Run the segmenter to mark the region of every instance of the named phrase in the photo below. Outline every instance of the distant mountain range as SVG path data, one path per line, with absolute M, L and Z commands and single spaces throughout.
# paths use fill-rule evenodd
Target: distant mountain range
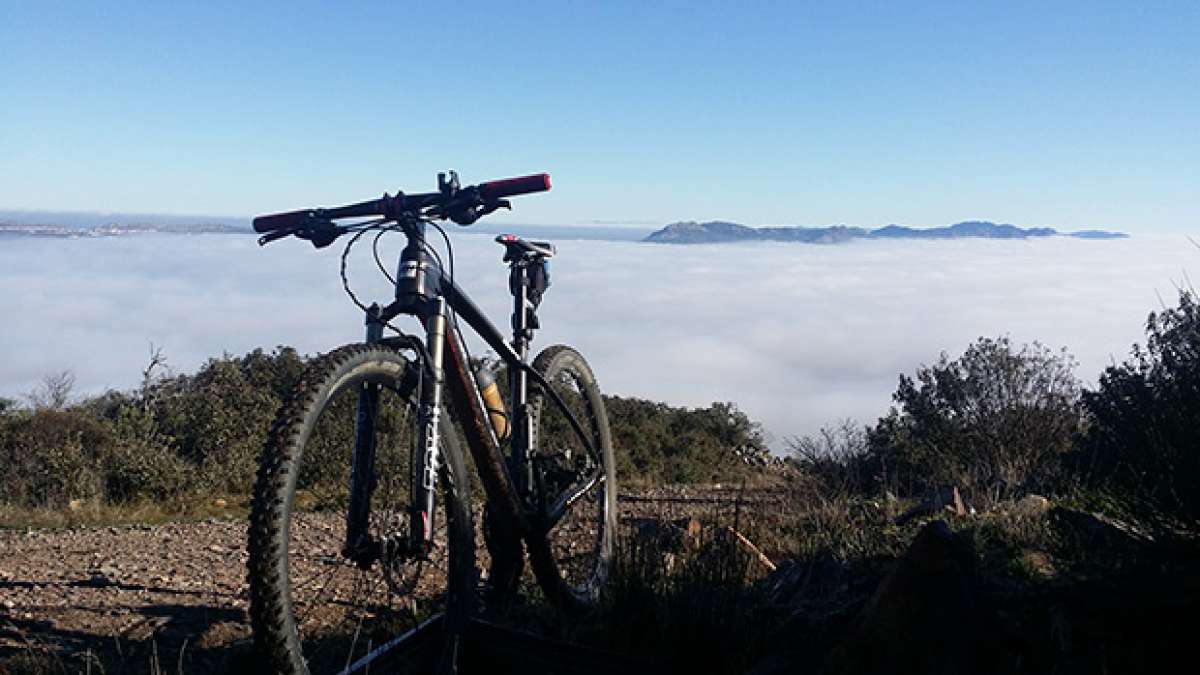
M 1099 230 L 1084 230 L 1063 234 L 1052 228 L 1022 228 L 1009 224 L 1001 224 L 985 221 L 966 221 L 943 227 L 917 228 L 895 225 L 872 229 L 842 225 L 819 227 L 784 226 L 756 228 L 725 221 L 694 222 L 674 222 L 642 239 L 647 242 L 682 244 L 742 241 L 784 241 L 821 244 L 841 243 L 857 239 L 942 239 L 965 238 L 1020 239 L 1037 237 L 1066 236 L 1087 239 L 1102 239 L 1125 238 L 1128 234 Z

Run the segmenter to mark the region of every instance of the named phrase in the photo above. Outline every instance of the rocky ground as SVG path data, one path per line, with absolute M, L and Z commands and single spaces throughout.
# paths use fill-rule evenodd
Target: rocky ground
M 182 647 L 185 639 L 194 653 L 246 638 L 245 523 L 213 520 L 193 523 L 0 533 L 0 654 L 11 658 L 25 655 L 57 661 L 69 671 L 84 668 L 93 655 L 111 651 L 149 664 L 155 654 L 146 652 L 153 637 L 158 661 L 174 665 L 179 654 L 163 653 L 168 645 Z
M 828 511 L 819 503 L 798 511 L 783 487 L 710 485 L 626 490 L 621 496 L 620 560 L 632 561 L 611 590 L 620 611 L 581 631 L 535 611 L 521 626 L 543 625 L 537 633 L 638 659 L 673 672 L 751 672 L 761 675 L 805 670 L 825 673 L 958 672 L 988 673 L 1133 672 L 1172 662 L 1189 652 L 1191 618 L 1200 606 L 1200 538 L 1152 535 L 1113 518 L 1061 505 L 1034 495 L 978 513 L 964 505 L 956 491 L 900 506 L 857 500 Z M 0 531 L 0 673 L 255 672 L 249 646 L 244 520 L 213 519 L 160 525 Z M 354 569 L 339 564 L 340 517 L 308 514 L 293 527 L 304 554 L 295 556 L 295 574 L 331 589 L 319 594 L 299 592 L 317 622 L 339 620 L 348 601 L 386 588 L 377 578 L 365 587 Z M 733 550 L 751 582 L 734 596 L 725 595 L 705 558 Z M 809 541 L 824 533 L 833 547 L 800 546 L 786 551 L 785 538 L 771 536 L 798 523 Z M 444 575 L 435 564 L 417 596 L 434 597 Z M 481 536 L 479 570 L 486 570 Z
M 248 642 L 245 521 L 211 519 L 205 521 L 116 527 L 0 531 L 0 672 L 22 662 L 49 664 L 53 670 L 87 671 L 89 660 L 129 672 L 228 669 L 237 667 L 229 660 L 244 658 Z M 744 491 L 734 486 L 662 487 L 623 493 L 621 512 L 625 530 L 652 522 L 677 522 L 697 515 L 734 522 L 752 512 L 755 502 L 770 503 L 771 491 Z M 306 541 L 306 555 L 299 559 L 297 576 L 318 577 L 336 560 L 336 543 L 341 530 L 336 517 L 309 517 L 297 529 L 296 537 Z M 340 592 L 355 593 L 355 585 L 347 580 Z

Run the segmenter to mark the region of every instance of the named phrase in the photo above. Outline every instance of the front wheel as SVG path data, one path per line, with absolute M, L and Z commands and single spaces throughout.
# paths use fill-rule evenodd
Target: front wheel
M 444 507 L 433 520 L 434 549 L 425 556 L 406 554 L 418 418 L 412 383 L 416 368 L 394 350 L 378 345 L 350 345 L 314 361 L 295 395 L 281 408 L 264 449 L 255 488 L 249 531 L 250 614 L 256 646 L 272 672 L 294 674 L 346 672 L 365 665 L 393 638 L 428 622 L 441 621 L 443 640 L 435 657 L 443 667 L 454 664 L 454 636 L 464 628 L 475 602 L 474 530 L 469 501 L 470 493 L 462 457 L 444 414 L 439 488 L 436 498 Z M 347 546 L 348 520 L 364 526 L 357 549 Z M 358 507 L 365 517 L 348 519 L 347 514 Z
M 527 538 L 531 566 L 546 595 L 555 603 L 568 608 L 582 608 L 596 604 L 611 567 L 617 518 L 617 489 L 610 427 L 602 396 L 591 369 L 576 349 L 558 344 L 544 349 L 536 358 L 532 367 L 541 374 L 564 405 L 565 411 L 542 386 L 530 383 L 533 429 L 530 458 L 533 464 L 534 488 L 542 527 Z M 581 440 L 566 411 L 578 421 L 588 441 Z

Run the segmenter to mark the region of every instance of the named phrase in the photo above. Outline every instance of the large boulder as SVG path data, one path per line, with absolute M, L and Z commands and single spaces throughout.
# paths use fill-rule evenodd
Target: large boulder
M 857 626 L 831 655 L 824 671 L 830 674 L 905 673 L 949 674 L 976 672 L 981 618 L 976 595 L 976 554 L 970 537 L 954 534 L 943 520 L 926 524 L 879 587 L 865 609 Z

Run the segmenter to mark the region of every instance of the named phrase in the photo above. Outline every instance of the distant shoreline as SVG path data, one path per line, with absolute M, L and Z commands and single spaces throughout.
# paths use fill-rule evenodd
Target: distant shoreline
M 157 233 L 176 234 L 252 234 L 248 228 L 229 225 L 213 224 L 187 225 L 154 225 L 148 224 L 126 225 L 107 225 L 88 227 L 72 227 L 56 225 L 33 225 L 0 223 L 0 236 L 79 239 L 80 238 L 95 238 Z

